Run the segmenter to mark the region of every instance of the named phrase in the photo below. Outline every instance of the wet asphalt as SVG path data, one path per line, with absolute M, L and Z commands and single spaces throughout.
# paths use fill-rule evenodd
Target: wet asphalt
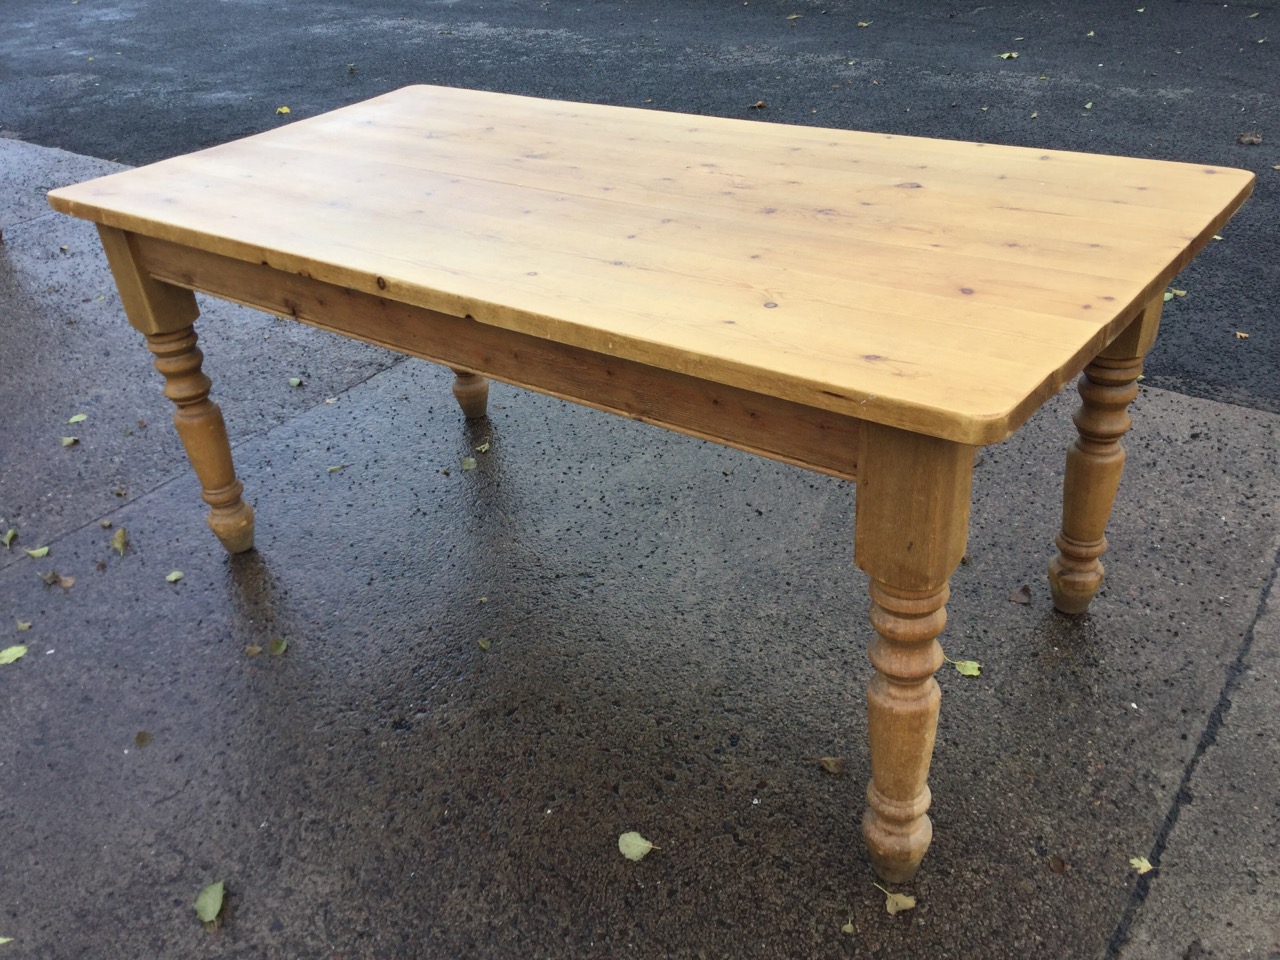
M 643 3 L 216 4 L 8 0 L 0 19 L 0 525 L 19 537 L 0 557 L 0 648 L 22 642 L 28 655 L 0 670 L 0 928 L 9 956 L 49 958 L 754 957 L 1127 958 L 1279 957 L 1280 618 L 1275 587 L 1280 531 L 1276 102 L 1277 7 L 1184 3 L 1115 4 Z M 1012 440 L 987 450 L 976 476 L 969 560 L 954 576 L 946 652 L 983 662 L 980 679 L 942 671 L 944 705 L 933 771 L 935 842 L 910 892 L 917 909 L 889 917 L 862 848 L 867 612 L 864 577 L 853 568 L 851 485 L 498 385 L 487 422 L 463 421 L 444 370 L 208 299 L 198 329 L 258 525 L 257 551 L 229 559 L 210 535 L 147 352 L 124 320 L 92 227 L 48 212 L 44 190 L 284 123 L 414 81 L 695 112 L 1246 166 L 1260 175 L 1254 198 L 1181 278 L 1135 407 L 1126 480 L 1109 533 L 1108 582 L 1087 619 L 1055 615 L 1042 574 L 1054 534 L 1072 396 L 1055 399 Z M 191 906 L 201 886 L 222 878 L 230 894 L 222 926 L 204 931 Z M 617 855 L 617 834 L 635 828 L 661 847 L 638 864 Z M 76 580 L 66 591 L 36 577 L 53 569 Z M 819 757 L 843 757 L 844 775 L 824 773 Z M 122 557 L 109 544 L 121 526 L 130 541 Z M 245 654 L 286 638 L 285 654 Z M 1139 877 L 1130 856 L 1157 866 Z

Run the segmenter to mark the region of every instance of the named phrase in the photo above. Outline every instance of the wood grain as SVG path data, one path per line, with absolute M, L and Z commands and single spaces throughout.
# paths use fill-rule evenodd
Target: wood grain
M 464 371 L 483 371 L 488 377 L 845 479 L 855 479 L 861 422 L 852 418 L 618 358 L 595 356 L 580 349 L 352 291 L 264 266 L 191 250 L 172 243 L 139 237 L 133 242 L 146 273 L 167 283 L 205 292 Z M 483 415 L 482 405 L 463 408 L 467 415 Z
M 728 120 L 429 87 L 413 87 L 231 144 L 51 193 L 55 208 L 109 225 L 516 332 L 832 412 L 968 443 L 991 443 L 1006 437 L 1125 327 L 1227 219 L 1252 188 L 1252 174 L 1223 168 Z

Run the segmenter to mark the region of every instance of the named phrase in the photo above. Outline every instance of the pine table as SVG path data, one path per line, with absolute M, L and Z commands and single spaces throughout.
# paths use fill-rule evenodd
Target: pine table
M 1067 382 L 1079 374 L 1078 436 L 1068 448 L 1062 529 L 1048 570 L 1054 602 L 1064 613 L 1083 613 L 1102 582 L 1105 527 L 1120 480 L 1129 403 L 1158 326 L 1165 287 L 1249 196 L 1252 174 L 1217 167 L 774 124 L 417 86 L 213 148 L 51 192 L 54 209 L 96 222 L 130 323 L 144 335 L 176 409 L 175 422 L 210 506 L 208 523 L 229 552 L 251 549 L 254 524 L 196 345 L 196 290 L 449 366 L 464 415 L 485 416 L 489 377 L 856 482 L 855 561 L 870 578 L 873 678 L 867 691 L 872 776 L 863 828 L 876 872 L 893 883 L 913 876 L 931 839 L 927 778 L 940 702 L 937 681 L 949 578 L 965 552 L 974 451 L 1005 439 Z

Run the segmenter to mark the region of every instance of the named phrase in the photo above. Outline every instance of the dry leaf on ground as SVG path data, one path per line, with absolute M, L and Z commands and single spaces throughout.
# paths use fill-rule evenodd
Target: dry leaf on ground
M 0 650 L 0 665 L 7 665 L 15 662 L 27 654 L 28 648 L 24 645 L 16 645 Z
M 965 676 L 976 677 L 980 675 L 981 671 L 981 666 L 980 662 L 972 660 L 952 660 L 944 655 L 944 660 L 954 666 L 957 672 Z
M 214 922 L 221 911 L 224 903 L 225 886 L 223 880 L 208 885 L 201 890 L 195 903 L 195 910 L 200 921 L 207 924 Z
M 885 909 L 888 914 L 895 915 L 900 912 L 913 909 L 917 902 L 915 896 L 893 893 L 878 884 L 872 884 L 886 895 Z
M 639 833 L 634 831 L 629 831 L 620 835 L 618 844 L 621 854 L 628 859 L 634 861 L 639 861 L 652 850 L 657 848 Z
M 64 592 L 69 590 L 75 583 L 77 579 L 73 576 L 68 576 L 60 575 L 56 570 L 52 570 L 48 573 L 38 573 L 38 575 L 48 587 L 56 585 L 62 588 Z

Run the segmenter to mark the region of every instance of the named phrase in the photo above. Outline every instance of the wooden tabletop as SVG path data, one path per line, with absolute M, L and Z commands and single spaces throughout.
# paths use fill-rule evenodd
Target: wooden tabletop
M 498 326 L 969 444 L 1001 441 L 1081 368 L 1209 241 L 1252 190 L 1253 174 L 1235 169 L 713 118 L 419 85 L 252 137 L 50 193 L 55 209 L 102 223 Z

